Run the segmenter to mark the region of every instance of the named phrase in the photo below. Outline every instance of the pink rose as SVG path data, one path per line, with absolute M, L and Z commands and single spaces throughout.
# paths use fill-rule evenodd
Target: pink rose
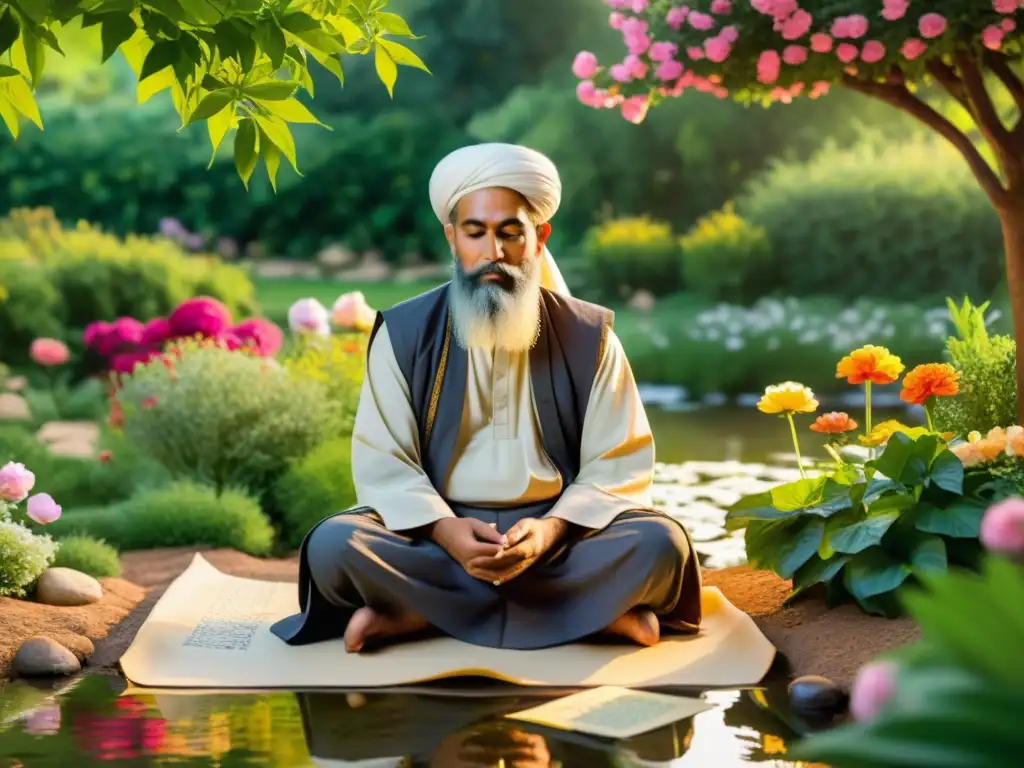
M 625 36 L 625 41 L 628 52 L 632 55 L 641 55 L 647 51 L 651 44 L 651 39 L 645 33 L 639 34 L 631 34 Z
M 297 332 L 313 332 L 325 336 L 330 335 L 329 316 L 325 307 L 316 298 L 304 298 L 293 303 L 288 312 L 288 320 L 291 330 Z
M 576 90 L 577 98 L 582 104 L 592 107 L 600 107 L 603 100 L 599 94 L 592 80 L 586 80 L 579 83 Z
M 682 7 L 670 9 L 666 15 L 666 22 L 668 26 L 675 30 L 679 30 L 684 22 L 689 11 L 688 8 Z
M 675 43 L 667 42 L 657 42 L 651 45 L 648 55 L 652 61 L 659 62 L 668 61 L 674 58 L 678 51 L 678 47 Z
M 631 0 L 606 0 L 607 4 L 611 7 L 615 9 L 622 9 L 631 6 Z
M 592 53 L 588 51 L 580 51 L 575 58 L 572 67 L 573 74 L 579 79 L 589 79 L 597 72 L 598 64 L 597 57 Z
M 895 21 L 904 17 L 908 8 L 909 0 L 884 0 L 884 7 L 881 13 L 883 18 L 889 21 Z
M 850 43 L 841 43 L 836 50 L 837 58 L 844 63 L 849 63 L 853 61 L 857 58 L 859 52 L 857 47 Z
M 0 467 L 0 500 L 17 503 L 25 499 L 34 486 L 36 476 L 21 463 L 10 462 Z
M 851 688 L 850 699 L 850 713 L 858 721 L 872 721 L 894 694 L 898 668 L 894 663 L 886 661 L 868 664 L 861 668 Z
M 818 33 L 811 36 L 810 41 L 811 50 L 817 53 L 827 53 L 832 50 L 833 40 L 828 34 L 822 33 Z
M 67 346 L 59 340 L 50 338 L 37 338 L 30 344 L 30 358 L 39 365 L 49 367 L 61 365 L 69 360 L 69 352 Z
M 805 10 L 800 9 L 784 21 L 782 28 L 782 35 L 785 40 L 796 40 L 804 36 L 810 30 L 813 20 L 812 15 Z
M 919 31 L 923 38 L 930 39 L 941 36 L 947 29 L 947 20 L 941 15 L 937 13 L 927 13 L 920 18 L 919 23 Z
M 235 336 L 248 346 L 254 349 L 260 356 L 271 357 L 277 354 L 283 343 L 283 334 L 276 324 L 263 318 L 250 318 L 239 323 L 232 331 Z
M 983 30 L 982 37 L 982 42 L 985 47 L 995 51 L 1001 50 L 1004 34 L 1001 28 L 994 25 L 989 25 Z
M 926 52 L 928 48 L 927 44 L 916 38 L 910 38 L 905 41 L 901 48 L 901 54 L 908 60 L 914 60 Z
M 688 16 L 688 23 L 695 29 L 703 31 L 710 30 L 714 25 L 714 20 L 712 16 L 702 13 L 693 10 Z
M 609 73 L 613 80 L 622 83 L 632 82 L 633 76 L 627 64 L 619 63 L 609 67 Z
M 625 16 L 621 13 L 616 11 L 612 11 L 609 16 L 609 27 L 620 31 L 625 20 Z
M 1012 18 L 1003 19 L 1000 23 L 1001 30 L 1005 33 L 1009 33 L 1013 32 L 1016 28 L 1016 23 Z
M 982 520 L 979 537 L 982 544 L 992 552 L 1019 557 L 1024 555 L 1024 499 L 1017 497 L 1000 502 L 990 507 L 986 512 Z
M 648 5 L 648 0 L 632 0 L 632 9 L 634 13 L 639 14 L 643 13 L 643 11 L 647 9 Z
M 790 45 L 785 48 L 783 52 L 783 59 L 787 65 L 798 66 L 806 62 L 808 58 L 808 51 L 804 46 L 796 45 Z
M 695 60 L 701 60 L 705 58 L 705 56 L 703 48 L 695 46 L 690 46 L 692 47 L 687 48 L 687 55 L 690 59 Z
M 110 332 L 110 324 L 100 321 L 88 324 L 83 332 L 83 343 L 86 348 L 96 350 L 101 342 Z
M 61 515 L 62 509 L 49 494 L 43 493 L 39 493 L 29 498 L 27 504 L 27 514 L 30 519 L 41 525 L 45 525 L 56 521 Z
M 711 61 L 717 63 L 724 62 L 728 57 L 731 51 L 731 45 L 721 34 L 720 36 L 711 38 L 705 41 L 704 48 L 707 58 Z
M 156 350 L 162 349 L 165 344 L 172 336 L 170 322 L 164 318 L 155 318 L 147 322 L 143 329 L 142 344 L 148 348 Z
M 1011 14 L 1015 12 L 1019 5 L 1019 0 L 993 0 L 993 8 L 996 12 L 1004 14 Z
M 634 124 L 638 124 L 643 121 L 647 113 L 649 104 L 646 96 L 639 95 L 628 98 L 624 101 L 620 108 L 622 116 L 628 121 Z
M 635 55 L 628 55 L 623 63 L 627 68 L 633 79 L 642 79 L 646 77 L 648 67 L 647 63 Z
M 778 52 L 771 50 L 761 52 L 757 65 L 757 78 L 760 83 L 769 84 L 776 82 L 780 72 L 781 64 L 781 60 Z
M 675 80 L 681 76 L 684 70 L 683 64 L 675 60 L 661 62 L 658 66 L 655 73 L 658 79 L 662 81 L 671 81 Z
M 625 35 L 646 35 L 648 30 L 648 23 L 640 18 L 634 17 L 629 17 L 624 21 L 621 32 Z
M 122 317 L 112 323 L 109 333 L 105 340 L 105 344 L 99 351 L 104 354 L 108 355 L 121 350 L 138 346 L 142 341 L 144 328 L 141 322 L 131 317 Z
M 712 0 L 711 7 L 711 13 L 719 15 L 727 15 L 731 13 L 732 9 L 732 4 L 731 0 Z
M 230 312 L 224 304 L 211 297 L 201 296 L 186 300 L 173 310 L 168 319 L 172 333 L 176 337 L 189 337 L 198 335 L 207 338 L 214 338 L 231 328 L 232 320 Z
M 739 35 L 736 27 L 731 25 L 720 29 L 719 38 L 730 44 L 735 43 L 738 39 Z
M 886 48 L 881 42 L 873 40 L 865 43 L 861 53 L 861 60 L 867 63 L 876 63 L 884 58 L 886 54 Z
M 812 86 L 808 95 L 810 99 L 816 99 L 828 93 L 830 89 L 830 83 L 823 81 L 817 81 Z
M 858 14 L 844 17 L 838 17 L 833 23 L 831 31 L 834 38 L 842 38 L 857 39 L 862 37 L 867 34 L 869 27 L 869 23 L 866 17 Z

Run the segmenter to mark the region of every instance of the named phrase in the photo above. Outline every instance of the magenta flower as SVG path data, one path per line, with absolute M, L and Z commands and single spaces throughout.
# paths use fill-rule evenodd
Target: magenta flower
M 108 354 L 128 348 L 136 347 L 142 343 L 144 327 L 138 320 L 130 317 L 123 317 L 116 320 L 110 327 L 110 331 L 106 339 L 109 349 Z
M 657 42 L 651 45 L 648 55 L 652 61 L 659 62 L 668 61 L 674 58 L 678 51 L 678 47 L 675 43 L 667 42 Z
M 991 551 L 1016 557 L 1024 556 L 1024 500 L 1018 497 L 1008 499 L 991 506 L 986 512 L 982 520 L 979 537 L 982 544 Z
M 230 312 L 223 303 L 210 297 L 202 296 L 189 299 L 183 302 L 173 311 L 168 319 L 172 334 L 177 337 L 201 336 L 207 338 L 215 338 L 230 328 L 232 324 Z
M 113 372 L 124 374 L 132 374 L 136 365 L 145 364 L 153 357 L 153 352 L 144 350 L 144 351 L 123 352 L 112 356 L 110 362 L 110 367 Z
M 156 350 L 162 349 L 164 345 L 172 336 L 170 324 L 168 320 L 164 318 L 155 318 L 147 322 L 143 329 L 142 344 L 148 348 Z
M 35 482 L 35 475 L 20 463 L 10 462 L 0 467 L 0 500 L 16 503 L 20 502 L 26 498 L 34 486 Z
M 656 75 L 660 81 L 672 81 L 678 79 L 682 74 L 684 70 L 683 64 L 675 60 L 660 62 L 656 70 Z
M 283 344 L 283 334 L 276 324 L 262 318 L 250 318 L 239 323 L 233 330 L 233 334 L 243 342 L 254 349 L 260 356 L 271 357 L 277 354 Z
M 41 525 L 45 525 L 56 521 L 61 515 L 62 509 L 49 494 L 43 493 L 39 493 L 29 498 L 27 504 L 27 514 L 30 519 Z
M 885 704 L 894 696 L 897 670 L 896 664 L 890 662 L 875 662 L 862 667 L 851 689 L 850 700 L 850 713 L 858 721 L 866 721 L 875 719 Z

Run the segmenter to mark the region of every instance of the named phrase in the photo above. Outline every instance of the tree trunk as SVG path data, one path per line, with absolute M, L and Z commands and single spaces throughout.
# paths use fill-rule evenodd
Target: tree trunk
M 1024 192 L 1017 192 L 1007 201 L 1007 205 L 1001 206 L 997 209 L 1001 220 L 1005 249 L 1006 275 L 1012 316 L 1014 336 L 1017 344 L 1016 371 L 1018 402 L 1018 424 L 1024 424 L 1024 355 L 1021 351 L 1021 344 L 1024 339 Z

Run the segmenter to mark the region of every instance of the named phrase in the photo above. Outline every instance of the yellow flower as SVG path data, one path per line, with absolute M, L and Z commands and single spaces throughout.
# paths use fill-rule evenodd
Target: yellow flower
M 812 413 L 818 408 L 819 404 L 810 388 L 796 382 L 791 381 L 767 387 L 764 395 L 757 404 L 758 409 L 764 413 L 772 414 Z
M 880 446 L 888 442 L 892 435 L 898 432 L 914 436 L 918 433 L 922 434 L 928 431 L 919 427 L 913 428 L 903 424 L 896 420 L 887 420 L 876 425 L 869 434 L 860 438 L 862 445 L 870 447 L 875 447 Z

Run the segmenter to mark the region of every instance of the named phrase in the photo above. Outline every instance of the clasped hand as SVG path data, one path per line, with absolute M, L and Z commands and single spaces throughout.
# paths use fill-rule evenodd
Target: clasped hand
M 514 524 L 504 536 L 492 526 L 473 518 L 447 518 L 433 524 L 430 537 L 442 547 L 475 578 L 497 585 L 513 579 L 531 566 L 565 535 L 569 524 L 559 518 L 525 518 Z

